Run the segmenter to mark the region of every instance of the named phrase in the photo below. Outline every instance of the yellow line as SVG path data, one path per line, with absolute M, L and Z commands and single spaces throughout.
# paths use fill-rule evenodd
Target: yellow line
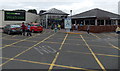
M 92 35 L 99 39 L 102 39 L 100 37 L 96 36 L 96 35 L 91 33 Z
M 88 46 L 93 46 L 106 48 L 113 48 L 111 47 L 104 46 L 98 45 L 90 45 Z M 60 44 L 62 43 L 56 42 L 52 42 L 46 41 L 43 43 L 47 43 L 56 44 Z M 63 44 L 74 45 L 82 45 L 80 44 L 75 44 L 65 43 Z M 87 44 L 82 44 L 83 46 Z
M 120 48 L 116 46 L 115 46 L 112 44 L 108 42 L 107 42 L 109 45 L 116 49 L 120 50 Z M 102 39 L 96 35 L 93 36 L 95 36 L 99 39 Z
M 31 63 L 40 64 L 47 65 L 51 65 L 48 63 L 39 62 L 26 60 L 18 59 L 14 59 L 12 60 L 18 61 Z M 1 57 L 0 58 L 9 60 L 10 59 L 12 58 Z
M 5 46 L 1 47 L 0 48 L 3 48 L 11 46 L 18 43 L 26 40 L 34 37 L 38 35 L 35 35 L 34 36 L 23 39 L 13 43 Z M 37 34 L 39 35 L 41 34 Z
M 10 61 L 17 57 L 30 50 L 41 43 L 53 36 L 55 34 L 53 34 L 49 36 L 36 44 L 29 48 L 23 51 L 12 58 L 8 60 L 2 64 L 0 64 L 0 67 L 6 64 Z
M 76 69 L 89 71 L 98 71 L 96 70 L 92 70 L 83 68 L 73 67 L 68 66 L 58 65 L 55 64 L 55 66 L 64 67 L 65 68 Z
M 108 34 L 103 34 L 103 35 L 111 37 L 113 36 L 117 36 L 119 34 L 114 34 L 116 33 L 110 35 Z
M 90 51 L 95 59 L 102 69 L 104 71 L 106 71 L 105 68 L 99 60 L 95 54 L 89 46 L 85 39 L 84 39 L 82 35 L 80 35 L 83 40 Z
M 5 38 L 10 36 L 11 35 L 7 35 L 5 36 L 0 38 L 0 39 Z
M 19 48 L 30 48 L 28 46 L 22 47 L 24 46 L 20 46 L 12 45 L 12 47 Z M 10 46 L 10 48 L 11 48 L 11 47 Z
M 96 53 L 96 55 L 108 56 L 115 57 L 120 57 L 120 56 L 116 55 L 112 55 L 104 54 L 100 54 Z
M 64 39 L 60 37 L 59 37 L 56 39 Z M 53 39 L 55 38 L 51 38 L 49 39 Z
M 107 46 L 95 45 L 88 45 L 91 46 L 101 47 L 106 48 L 113 48 L 108 46 Z
M 26 60 L 18 59 L 14 59 L 12 60 L 18 61 L 30 63 L 38 64 L 47 65 L 52 65 L 50 63 L 46 63 L 33 61 Z M 97 71 L 95 70 L 86 69 L 84 68 L 74 67 L 62 65 L 54 64 L 54 66 L 66 68 L 75 69 L 85 70 L 90 71 Z M 11 58 L 1 57 L 0 58 L 8 60 L 9 59 Z
M 33 41 L 29 40 L 25 40 L 23 41 L 33 42 L 37 42 L 39 41 L 35 41 L 31 40 Z M 3 39 L 10 40 L 21 40 L 19 39 L 11 39 L 5 38 Z
M 13 36 L 11 37 L 13 38 L 17 36 L 15 35 Z
M 48 71 L 51 71 L 53 69 L 53 65 L 54 66 L 57 59 L 60 53 L 61 52 L 57 52 L 57 53 L 50 66 Z M 68 35 L 67 33 L 59 49 L 60 50 L 62 49 L 63 43 L 64 45 L 66 38 L 67 40 Z
M 62 43 L 56 42 L 52 42 L 46 41 L 43 43 L 47 43 L 56 44 L 60 44 Z
M 0 47 L 3 48 L 7 48 L 5 47 L 11 46 L 20 42 L 24 41 L 28 39 L 33 38 L 34 37 L 29 37 L 25 39 L 23 39 L 13 43 L 6 46 Z M 35 36 L 36 36 L 36 35 L 35 34 Z
M 71 34 L 82 34 L 84 33 L 80 33 L 70 32 L 66 32 L 64 33 Z
M 120 56 L 116 55 L 110 55 L 106 54 L 94 53 L 97 55 L 107 56 L 114 57 L 120 57 Z M 88 54 L 92 54 L 90 53 L 81 52 L 71 51 L 64 51 L 66 52 L 77 53 Z
M 116 46 L 115 46 L 112 44 L 108 42 L 108 44 L 112 46 L 114 48 L 120 50 L 120 48 Z
M 63 43 L 64 45 L 66 38 L 67 40 L 68 35 L 67 33 L 59 49 L 60 50 L 62 49 Z
M 19 39 L 15 39 L 3 38 L 6 40 L 21 40 Z

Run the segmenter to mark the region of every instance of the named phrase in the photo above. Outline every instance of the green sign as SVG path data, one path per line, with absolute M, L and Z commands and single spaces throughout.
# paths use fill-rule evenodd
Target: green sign
M 7 21 L 25 21 L 25 12 L 21 12 L 11 11 L 5 11 L 5 16 L 4 14 L 5 18 L 4 20 Z

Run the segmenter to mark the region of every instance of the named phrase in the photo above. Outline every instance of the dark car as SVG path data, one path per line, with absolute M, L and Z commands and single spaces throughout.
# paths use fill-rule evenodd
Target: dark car
M 15 33 L 22 34 L 22 30 L 20 25 L 7 25 L 3 27 L 3 32 L 9 34 L 9 35 L 13 33 Z

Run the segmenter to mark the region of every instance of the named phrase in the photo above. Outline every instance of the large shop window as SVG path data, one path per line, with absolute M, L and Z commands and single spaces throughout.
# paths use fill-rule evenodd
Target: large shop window
M 118 20 L 118 25 L 120 25 L 120 20 Z
M 98 20 L 97 23 L 99 25 L 104 25 L 104 20 Z
M 111 20 L 106 20 L 106 25 L 111 25 Z

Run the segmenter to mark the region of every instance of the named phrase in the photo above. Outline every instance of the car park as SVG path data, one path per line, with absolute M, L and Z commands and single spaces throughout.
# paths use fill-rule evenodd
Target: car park
M 3 32 L 9 34 L 9 35 L 15 33 L 22 34 L 22 30 L 20 25 L 15 25 L 17 24 L 13 25 L 7 25 L 3 27 Z

